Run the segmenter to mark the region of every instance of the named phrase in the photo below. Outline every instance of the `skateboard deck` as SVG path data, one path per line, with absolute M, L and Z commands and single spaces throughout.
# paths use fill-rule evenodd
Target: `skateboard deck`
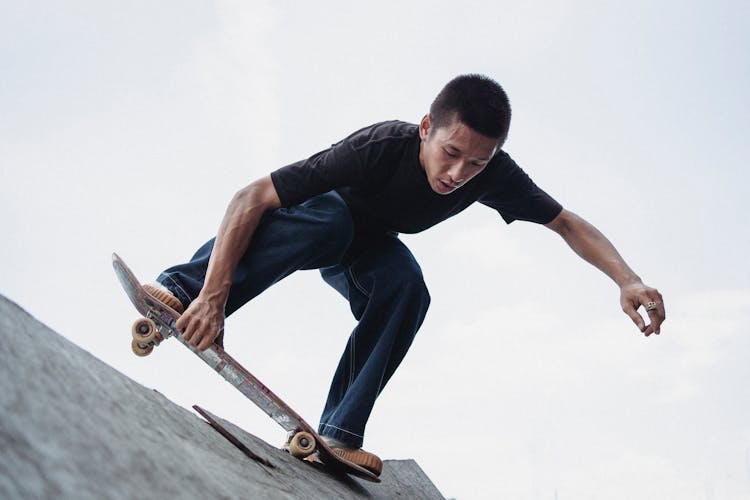
M 308 423 L 290 407 L 234 359 L 221 347 L 215 344 L 205 351 L 198 351 L 186 342 L 176 328 L 176 322 L 180 314 L 154 298 L 145 291 L 135 276 L 125 263 L 117 254 L 113 254 L 112 259 L 114 270 L 120 282 L 133 305 L 144 316 L 134 323 L 132 330 L 133 341 L 132 346 L 137 355 L 146 355 L 161 342 L 170 337 L 175 338 L 199 357 L 288 432 L 290 436 L 289 451 L 298 458 L 315 457 L 332 470 L 349 474 L 374 482 L 380 482 L 379 478 L 368 470 L 338 456 L 333 451 Z

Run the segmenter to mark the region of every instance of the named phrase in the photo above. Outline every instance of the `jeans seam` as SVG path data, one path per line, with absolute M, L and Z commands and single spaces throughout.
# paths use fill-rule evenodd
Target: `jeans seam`
M 350 365 L 348 386 L 347 389 L 352 386 L 354 382 L 355 362 L 356 358 L 355 356 L 356 336 L 354 331 L 351 336 L 350 351 Z
M 348 388 L 354 384 L 354 377 L 356 369 L 356 330 L 351 334 L 350 357 L 350 368 L 349 373 Z M 364 295 L 368 299 L 370 299 L 370 294 L 360 282 L 357 279 L 354 273 L 352 266 L 350 266 L 347 271 L 352 283 L 358 291 Z
M 348 274 L 353 283 L 357 289 L 359 291 L 369 299 L 370 298 L 370 294 L 359 282 L 355 276 L 352 268 L 350 266 L 347 271 Z

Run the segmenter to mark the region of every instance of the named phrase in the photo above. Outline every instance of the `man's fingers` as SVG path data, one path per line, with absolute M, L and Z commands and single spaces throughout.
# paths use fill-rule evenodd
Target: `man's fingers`
M 183 332 L 188 323 L 189 316 L 188 313 L 185 313 L 178 318 L 176 322 L 176 327 L 179 332 Z
M 660 327 L 666 316 L 662 295 L 655 289 L 648 294 L 645 301 L 642 301 L 649 317 L 650 321 L 649 327 L 653 333 L 660 335 Z
M 190 307 L 189 307 L 176 322 L 176 327 L 183 339 L 189 342 L 199 328 L 199 318 L 195 315 Z
M 191 328 L 190 316 L 184 315 L 179 320 L 177 324 L 177 328 L 183 339 L 189 342 L 190 338 L 194 335 L 194 328 Z
M 656 291 L 658 310 L 660 314 L 661 320 L 660 322 L 665 320 L 666 318 L 666 312 L 664 303 L 662 295 L 660 292 Z
M 203 337 L 205 328 L 200 319 L 201 318 L 191 317 L 184 323 L 182 330 L 178 325 L 178 331 L 180 331 L 182 337 L 187 343 L 193 347 L 196 347 Z
M 623 307 L 623 311 L 629 316 L 639 329 L 641 332 L 645 332 L 645 323 L 643 319 L 632 304 L 628 304 Z
M 198 322 L 197 328 L 191 337 L 187 339 L 190 345 L 195 348 L 198 348 L 201 343 L 206 337 L 211 336 L 207 332 L 206 325 L 202 322 Z
M 223 332 L 223 327 L 217 328 L 213 322 L 197 320 L 188 325 L 188 331 L 182 337 L 193 347 L 201 351 L 205 351 L 213 344 L 215 339 L 222 330 Z
M 657 335 L 660 334 L 660 326 L 664 319 L 664 315 L 659 309 L 655 309 L 647 312 L 651 322 L 651 326 L 653 330 Z
M 204 351 L 208 349 L 214 343 L 213 341 L 215 337 L 214 335 L 208 334 L 209 335 L 204 335 L 202 339 L 198 345 L 196 346 L 199 351 Z

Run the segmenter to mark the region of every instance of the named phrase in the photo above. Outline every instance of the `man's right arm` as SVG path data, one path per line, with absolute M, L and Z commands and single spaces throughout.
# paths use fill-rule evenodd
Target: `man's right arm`
M 240 259 L 246 250 L 263 214 L 267 211 L 279 208 L 282 204 L 269 175 L 255 181 L 235 194 L 228 207 L 216 237 L 203 288 L 198 296 L 190 305 L 177 322 L 177 328 L 191 345 L 202 351 L 208 348 L 224 327 L 224 312 L 233 276 Z

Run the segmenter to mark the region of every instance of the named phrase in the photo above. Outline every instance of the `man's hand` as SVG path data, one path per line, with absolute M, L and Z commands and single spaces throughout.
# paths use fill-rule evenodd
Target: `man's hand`
M 657 289 L 646 286 L 641 282 L 624 285 L 621 288 L 621 305 L 623 310 L 633 321 L 640 330 L 646 337 L 653 333 L 660 334 L 660 326 L 666 317 L 665 308 L 662 296 Z M 650 320 L 650 324 L 646 325 L 642 316 L 637 310 L 641 305 L 645 308 Z
M 215 305 L 215 301 L 206 300 L 199 296 L 191 304 L 178 320 L 176 325 L 182 336 L 190 345 L 201 351 L 208 349 L 219 335 L 223 332 L 225 316 L 223 307 Z

